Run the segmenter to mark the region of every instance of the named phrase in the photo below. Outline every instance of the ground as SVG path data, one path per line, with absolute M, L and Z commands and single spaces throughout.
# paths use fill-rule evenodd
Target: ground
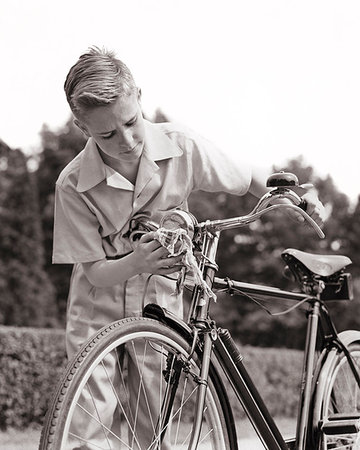
M 0 432 L 0 446 L 1 450 L 37 450 L 38 448 L 41 430 L 39 429 L 30 429 L 23 430 L 16 430 L 12 429 L 5 432 Z M 250 424 L 246 421 L 242 421 L 238 426 L 238 430 L 241 430 L 241 436 L 239 432 L 239 445 L 240 449 L 253 450 L 263 450 L 264 448 L 257 438 Z M 276 422 L 281 431 L 283 432 L 285 437 L 290 437 L 294 434 L 295 424 L 293 419 L 276 419 Z

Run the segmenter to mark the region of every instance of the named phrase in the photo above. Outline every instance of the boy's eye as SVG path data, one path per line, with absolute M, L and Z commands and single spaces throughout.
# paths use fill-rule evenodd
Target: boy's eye
M 109 139 L 113 137 L 115 133 L 115 131 L 113 131 L 109 134 L 101 137 L 104 139 Z
M 137 116 L 136 116 L 128 122 L 125 124 L 128 126 L 134 125 L 135 124 L 137 120 Z

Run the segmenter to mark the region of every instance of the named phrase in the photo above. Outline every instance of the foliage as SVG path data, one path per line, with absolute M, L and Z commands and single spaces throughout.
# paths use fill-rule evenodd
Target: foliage
M 42 144 L 43 150 L 40 155 L 38 163 L 38 168 L 36 172 L 39 189 L 39 200 L 42 213 L 41 216 L 42 226 L 44 233 L 45 268 L 54 286 L 56 286 L 56 299 L 58 311 L 58 318 L 61 323 L 65 323 L 66 304 L 72 265 L 52 265 L 52 249 L 53 217 L 55 193 L 55 183 L 61 171 L 82 149 L 85 143 L 85 139 L 80 131 L 74 124 L 72 119 L 69 119 L 65 126 L 57 132 L 52 131 L 44 124 L 41 134 Z
M 283 212 L 275 212 L 264 216 L 261 220 L 241 229 L 226 231 L 221 236 L 218 254 L 219 276 L 227 276 L 234 279 L 257 284 L 268 285 L 293 290 L 300 290 L 291 281 L 283 277 L 284 264 L 281 258 L 281 252 L 290 247 L 313 253 L 326 254 L 342 253 L 348 255 L 354 263 L 349 270 L 353 273 L 355 299 L 360 297 L 359 281 L 360 265 L 359 254 L 360 238 L 360 202 L 353 211 L 346 196 L 338 191 L 329 175 L 324 179 L 317 177 L 312 167 L 305 165 L 302 157 L 288 162 L 287 167 L 274 167 L 274 171 L 283 170 L 295 173 L 299 179 L 299 183 L 311 182 L 316 187 L 329 215 L 324 228 L 326 239 L 321 241 L 311 228 L 293 221 Z M 221 325 L 229 328 L 233 334 L 249 345 L 302 347 L 304 341 L 304 312 L 296 310 L 285 316 L 271 317 L 246 297 L 231 297 L 223 295 L 212 307 L 213 314 Z M 225 194 L 212 194 L 201 192 L 194 192 L 189 201 L 190 210 L 199 220 L 223 218 L 249 213 L 256 204 L 256 199 L 249 194 L 241 198 Z M 337 302 L 328 306 L 336 319 L 336 326 L 341 330 L 348 328 L 360 329 L 360 318 L 356 312 L 357 302 Z M 286 310 L 291 304 L 275 305 L 266 305 L 273 310 Z
M 0 164 L 0 219 L 5 226 L 0 231 L 0 253 L 6 255 L 0 262 L 0 305 L 8 318 L 15 317 L 9 322 L 0 318 L 0 322 L 23 324 L 31 317 L 33 326 L 39 324 L 47 316 L 48 325 L 52 324 L 51 318 L 56 317 L 57 323 L 64 324 L 71 265 L 51 265 L 54 197 L 55 182 L 61 170 L 84 147 L 85 139 L 70 118 L 65 125 L 56 131 L 44 126 L 41 132 L 42 150 L 38 157 L 36 172 L 30 173 L 25 170 L 26 162 L 21 152 L 6 150 L 12 157 L 11 164 Z M 354 261 L 349 271 L 353 274 L 355 299 L 360 296 L 360 196 L 357 205 L 350 205 L 347 197 L 338 190 L 330 176 L 322 178 L 299 157 L 287 163 L 285 167 L 274 167 L 274 171 L 281 169 L 295 173 L 301 183 L 311 182 L 316 186 L 325 205 L 329 216 L 324 229 L 327 239 L 321 240 L 307 227 L 292 221 L 283 213 L 272 213 L 257 222 L 239 230 L 228 230 L 222 234 L 218 256 L 219 270 L 218 275 L 258 284 L 266 284 L 288 289 L 299 289 L 282 276 L 283 268 L 281 252 L 289 247 L 320 254 L 346 254 Z M 248 298 L 223 296 L 213 308 L 220 324 L 231 329 L 244 343 L 266 346 L 301 346 L 303 342 L 304 317 L 302 311 L 296 311 L 284 317 L 272 318 Z M 220 218 L 249 213 L 257 200 L 249 194 L 239 197 L 221 193 L 194 192 L 189 199 L 190 209 L 199 220 Z M 347 327 L 360 328 L 360 318 L 357 313 L 357 301 L 331 305 L 339 330 Z M 166 115 L 159 109 L 149 121 L 162 122 L 167 120 Z M 56 311 L 54 307 L 52 285 L 56 295 Z M 277 305 L 277 309 L 285 309 L 290 305 Z
M 48 406 L 58 382 L 63 374 L 66 364 L 64 337 L 64 330 L 57 330 L 5 327 L 0 327 L 0 362 L 1 366 L 0 377 L 0 427 L 4 430 L 9 427 L 21 429 L 31 425 L 42 424 Z M 269 407 L 271 412 L 278 416 L 295 416 L 297 407 L 297 399 L 302 360 L 301 352 L 293 350 L 263 349 L 248 347 L 241 348 L 246 366 L 265 402 Z M 238 404 L 235 409 L 236 416 L 244 416 Z
M 298 405 L 302 366 L 302 352 L 297 350 L 269 348 L 265 349 L 248 346 L 244 346 L 241 350 L 244 358 L 243 362 L 263 400 L 270 412 L 275 417 L 296 417 Z M 234 413 L 236 417 L 245 415 L 238 403 L 235 403 Z
M 29 172 L 24 154 L 19 150 L 12 150 L 0 141 L 0 158 L 1 162 L 0 175 L 0 250 L 1 254 L 0 267 L 0 324 L 7 324 L 45 326 L 53 325 L 57 320 L 57 313 L 54 301 L 54 290 L 44 269 L 44 259 L 40 213 L 38 203 L 37 186 L 33 174 Z
M 66 362 L 65 357 L 64 330 L 37 329 L 8 327 L 0 326 L 0 426 L 3 430 L 8 427 L 23 428 L 33 424 L 41 424 L 49 403 L 52 394 Z

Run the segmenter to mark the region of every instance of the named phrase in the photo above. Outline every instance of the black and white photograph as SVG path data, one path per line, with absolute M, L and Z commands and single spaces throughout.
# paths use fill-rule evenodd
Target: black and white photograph
M 2 0 L 0 7 L 0 450 L 360 450 L 360 3 L 356 0 L 131 0 L 61 0 Z

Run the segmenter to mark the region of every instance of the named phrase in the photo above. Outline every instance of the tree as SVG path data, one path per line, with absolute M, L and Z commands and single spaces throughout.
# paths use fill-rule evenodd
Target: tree
M 47 272 L 53 284 L 56 288 L 56 298 L 58 309 L 59 319 L 61 323 L 65 323 L 65 319 L 67 298 L 72 265 L 52 265 L 53 224 L 54 214 L 55 186 L 57 178 L 61 171 L 84 147 L 86 140 L 80 131 L 74 124 L 71 117 L 65 125 L 56 132 L 51 130 L 44 124 L 41 133 L 42 146 L 43 150 L 39 156 L 38 167 L 36 173 L 39 189 L 39 200 L 41 212 L 41 219 L 44 232 L 45 266 Z
M 283 167 L 274 167 L 274 171 L 285 170 L 297 174 L 300 183 L 312 182 L 318 190 L 330 216 L 325 226 L 326 240 L 320 240 L 312 229 L 290 220 L 284 212 L 273 212 L 252 225 L 236 230 L 228 230 L 222 234 L 218 256 L 219 270 L 218 275 L 254 283 L 271 285 L 288 289 L 298 289 L 291 282 L 283 277 L 281 253 L 287 246 L 315 253 L 345 253 L 354 260 L 353 269 L 356 293 L 360 290 L 359 234 L 359 203 L 353 212 L 347 197 L 337 190 L 330 176 L 323 178 L 319 177 L 311 166 L 305 164 L 303 159 L 300 157 L 290 161 Z M 36 173 L 39 185 L 40 203 L 45 240 L 46 270 L 56 288 L 56 295 L 60 316 L 64 319 L 71 268 L 71 265 L 51 265 L 53 216 L 55 181 L 62 168 L 84 147 L 85 139 L 70 120 L 60 129 L 54 132 L 45 126 L 42 131 L 43 150 Z M 304 322 L 300 313 L 296 312 L 283 318 L 274 319 L 247 298 L 239 298 L 225 297 L 215 306 L 220 325 L 228 326 L 247 343 L 266 345 L 285 345 L 284 335 L 288 334 L 287 345 L 299 346 L 302 341 L 302 327 Z M 249 213 L 257 201 L 251 194 L 240 197 L 222 193 L 195 192 L 190 196 L 189 203 L 190 210 L 200 220 L 229 217 Z M 355 301 L 351 306 L 337 305 L 336 315 L 340 329 L 352 323 L 359 328 L 360 324 L 354 311 Z M 159 108 L 149 120 L 162 123 L 168 119 Z M 284 309 L 289 305 L 279 305 Z
M 305 165 L 302 157 L 288 162 L 287 167 L 275 167 L 274 171 L 284 170 L 297 174 L 300 184 L 311 181 L 317 189 L 330 215 L 325 226 L 326 240 L 320 240 L 312 229 L 292 221 L 284 212 L 273 212 L 245 228 L 223 232 L 218 253 L 219 276 L 228 276 L 233 279 L 289 289 L 298 289 L 291 281 L 283 277 L 281 252 L 289 246 L 313 253 L 328 254 L 341 252 L 351 257 L 354 261 L 354 274 L 359 266 L 359 251 L 353 251 L 359 248 L 360 222 L 359 208 L 352 215 L 347 197 L 338 191 L 329 175 L 324 179 L 317 177 L 312 167 Z M 265 312 L 246 297 L 235 297 L 223 296 L 213 307 L 220 324 L 227 326 L 245 343 L 260 345 L 288 345 L 299 347 L 302 343 L 304 321 L 302 312 L 296 311 L 284 317 L 272 318 Z M 223 194 L 210 194 L 197 192 L 192 195 L 189 202 L 190 209 L 200 220 L 230 217 L 247 213 L 255 206 L 256 199 L 248 194 L 241 198 Z M 337 302 L 330 306 L 335 311 L 336 323 L 340 330 L 350 326 L 360 329 L 360 320 L 354 310 L 356 303 Z M 286 309 L 290 304 L 264 305 L 273 310 Z M 360 283 L 355 278 L 355 289 Z
M 33 174 L 28 171 L 26 158 L 20 150 L 12 150 L 4 143 L 0 141 L 0 220 L 1 224 L 0 233 L 0 248 L 1 252 L 0 269 L 0 323 L 7 325 L 36 326 L 52 326 L 57 324 L 57 312 L 54 297 L 54 289 L 44 269 L 44 258 L 41 223 L 40 218 L 36 183 Z

